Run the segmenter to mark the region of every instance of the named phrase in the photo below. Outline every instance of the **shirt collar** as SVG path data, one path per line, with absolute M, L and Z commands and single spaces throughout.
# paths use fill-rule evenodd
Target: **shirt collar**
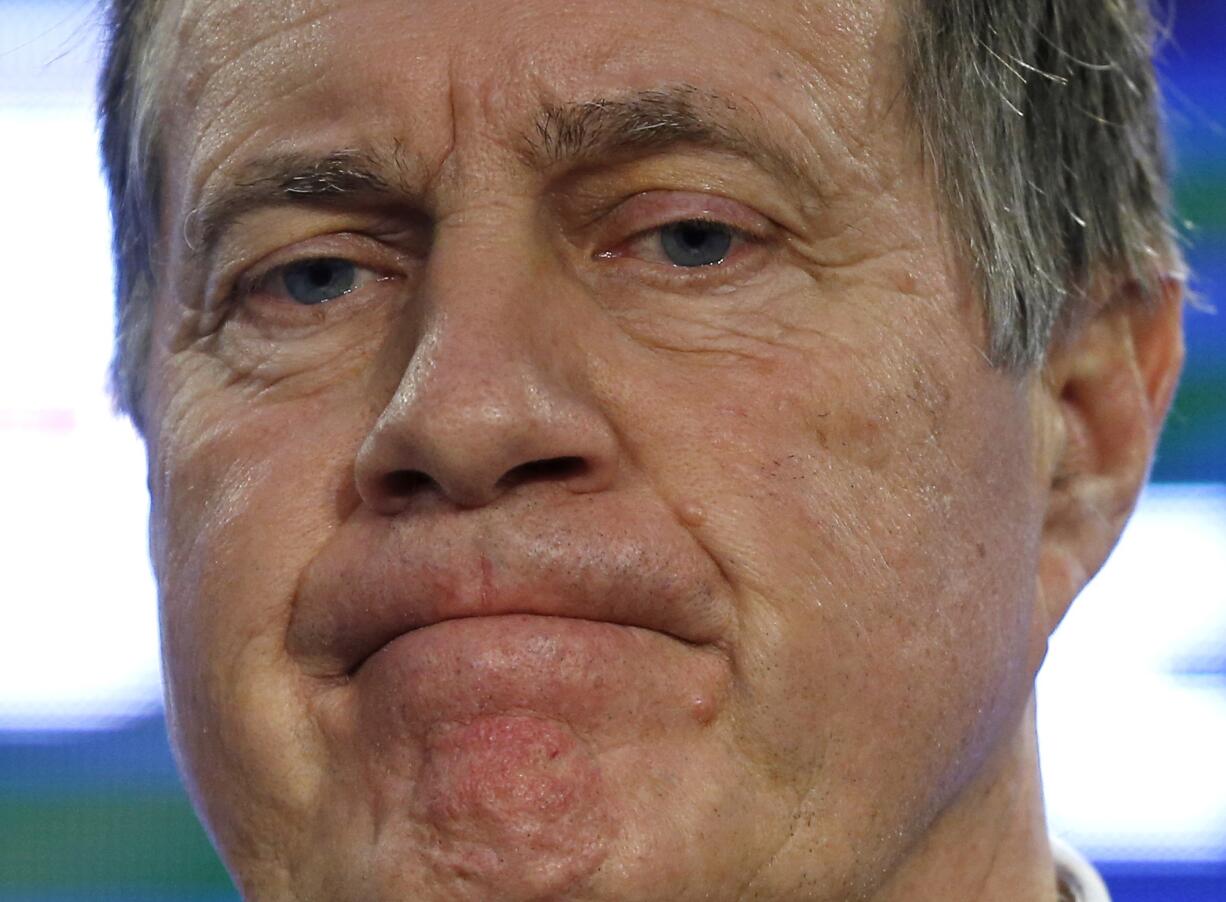
M 1053 836 L 1051 843 L 1056 869 L 1061 902 L 1110 902 L 1110 897 L 1106 886 L 1101 877 L 1090 862 L 1068 844 Z

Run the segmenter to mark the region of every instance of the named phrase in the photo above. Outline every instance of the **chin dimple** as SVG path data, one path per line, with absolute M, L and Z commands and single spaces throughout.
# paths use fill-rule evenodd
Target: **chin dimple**
M 471 880 L 497 885 L 502 893 L 519 884 L 527 896 L 560 891 L 590 875 L 604 859 L 612 833 L 610 813 L 597 760 L 568 727 L 554 720 L 522 715 L 483 716 L 467 723 L 438 725 L 431 733 L 416 790 L 418 816 L 428 823 L 439 840 L 434 852 L 443 858 L 437 863 Z

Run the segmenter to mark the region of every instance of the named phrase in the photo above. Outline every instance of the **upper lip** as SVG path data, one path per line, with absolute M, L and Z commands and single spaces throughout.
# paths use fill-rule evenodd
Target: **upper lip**
M 356 672 L 369 657 L 400 635 L 444 621 L 465 617 L 528 614 L 595 620 L 653 630 L 692 644 L 720 643 L 728 627 L 730 611 L 714 585 L 715 567 L 684 530 L 667 517 L 648 525 L 642 517 L 609 519 L 526 516 L 511 518 L 485 517 L 474 512 L 397 520 L 362 518 L 345 524 L 303 574 L 289 628 L 288 647 L 314 673 L 334 675 Z

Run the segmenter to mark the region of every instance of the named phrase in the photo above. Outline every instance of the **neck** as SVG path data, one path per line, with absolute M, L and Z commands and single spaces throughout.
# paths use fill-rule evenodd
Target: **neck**
M 1033 696 L 1026 706 L 1014 735 L 1005 738 L 974 780 L 944 810 L 905 861 L 873 898 L 871 902 L 946 902 L 950 900 L 983 900 L 993 902 L 1054 902 L 1058 899 L 1054 866 L 1045 819 L 1039 771 Z

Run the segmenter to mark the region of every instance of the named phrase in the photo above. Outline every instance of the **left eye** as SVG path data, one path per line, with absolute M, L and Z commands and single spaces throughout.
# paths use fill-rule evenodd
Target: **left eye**
M 318 305 L 335 299 L 347 294 L 355 288 L 358 280 L 358 268 L 354 263 L 338 258 L 314 258 L 287 264 L 270 273 L 270 288 L 279 288 L 296 303 L 304 305 Z
M 735 236 L 733 229 L 720 223 L 701 220 L 685 220 L 660 227 L 657 232 L 662 252 L 669 262 L 676 266 L 690 268 L 716 265 L 724 261 L 730 253 Z

